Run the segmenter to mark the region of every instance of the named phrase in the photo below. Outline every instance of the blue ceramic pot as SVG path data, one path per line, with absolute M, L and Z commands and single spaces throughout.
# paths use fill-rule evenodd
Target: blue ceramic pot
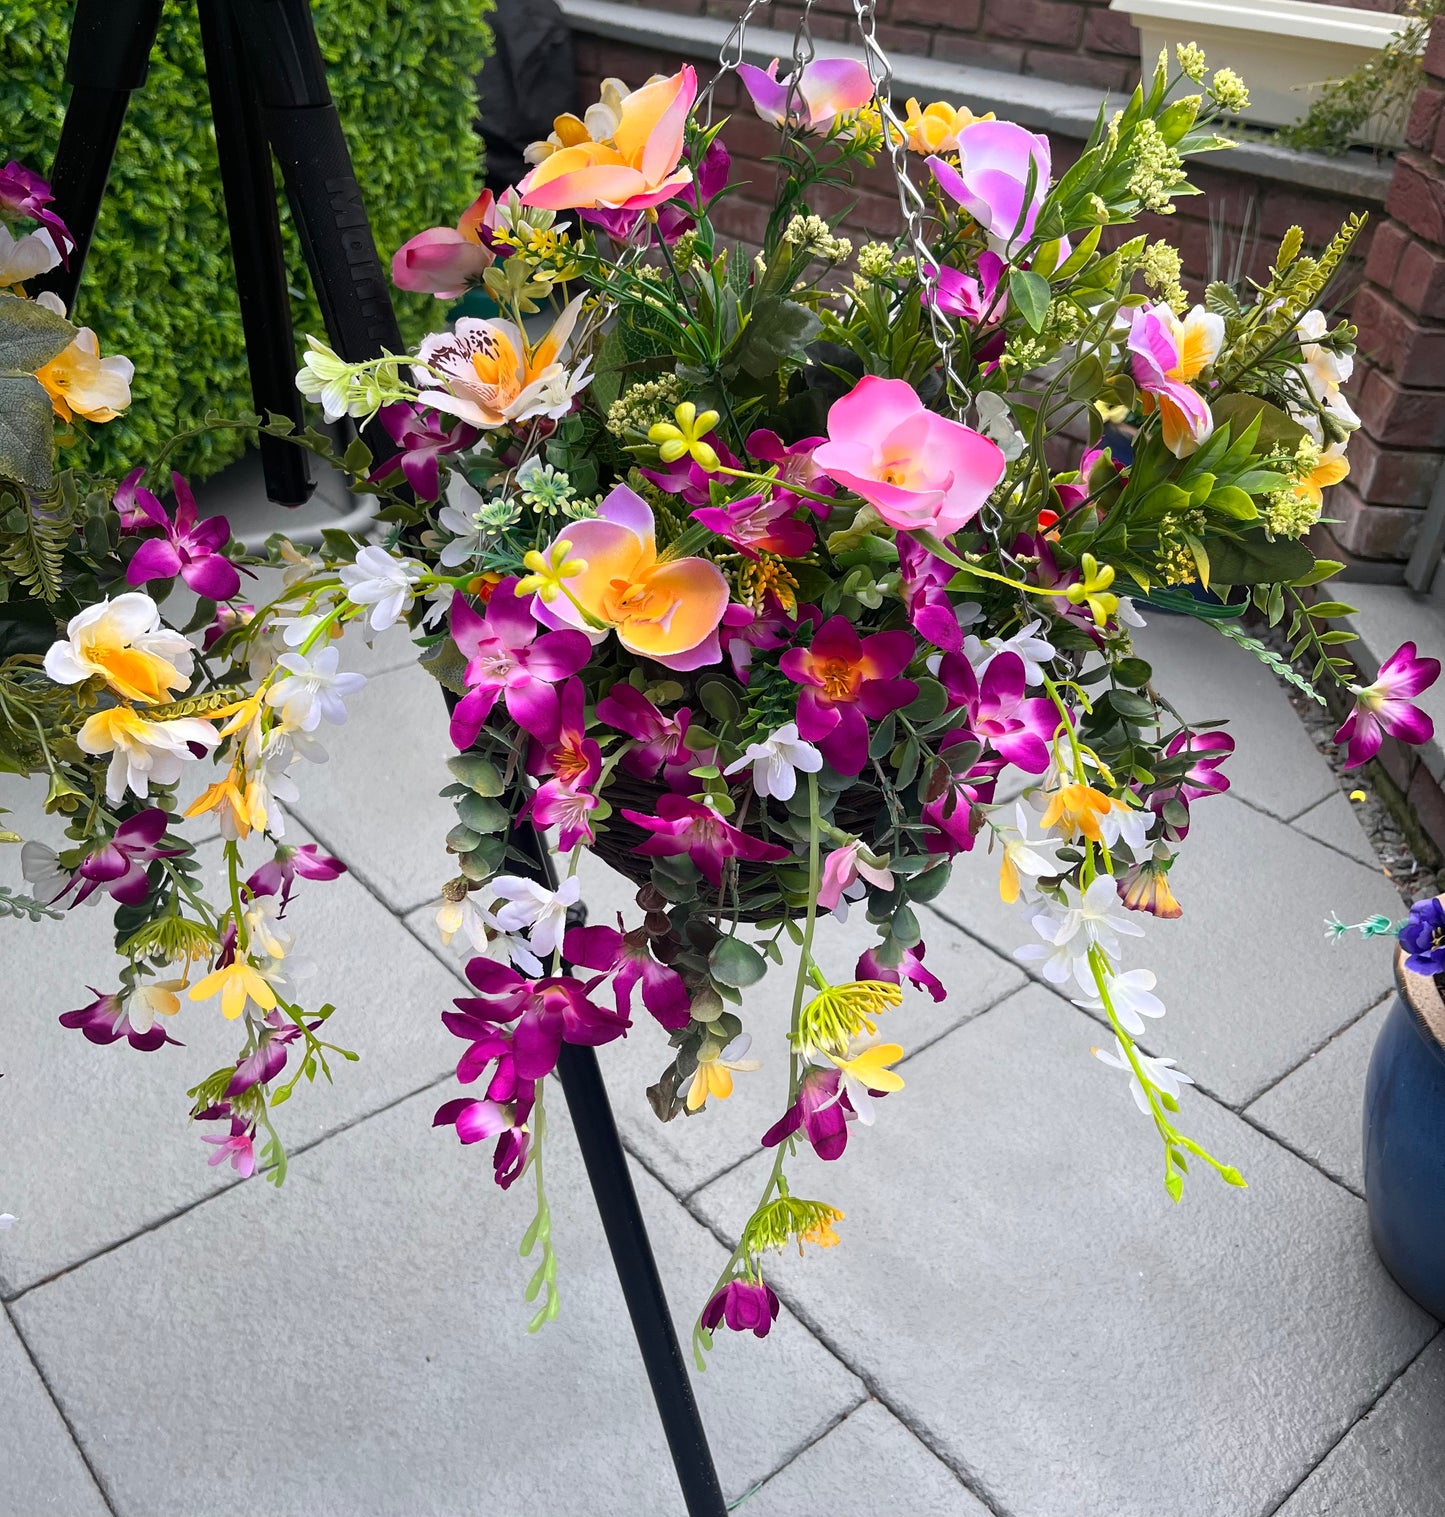
M 1405 970 L 1404 955 L 1397 950 L 1396 977 L 1399 992 L 1377 1040 L 1367 1075 L 1364 1114 L 1365 1181 L 1372 1238 L 1378 1254 L 1399 1285 L 1433 1316 L 1445 1320 L 1445 1006 L 1433 980 Z

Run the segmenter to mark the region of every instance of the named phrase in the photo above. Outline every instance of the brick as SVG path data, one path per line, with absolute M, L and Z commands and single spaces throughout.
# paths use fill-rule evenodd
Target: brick
M 1346 552 L 1365 559 L 1394 561 L 1407 558 L 1422 515 L 1419 510 L 1368 504 L 1358 498 L 1347 482 L 1333 488 L 1331 501 L 1332 535 Z
M 1077 5 L 1061 0 L 985 0 L 984 30 L 990 36 L 1007 39 L 1019 39 L 1034 45 L 1045 44 L 1071 49 L 1079 44 L 1082 30 L 1082 13 Z
M 1351 316 L 1359 330 L 1357 345 L 1360 354 L 1374 366 L 1390 374 L 1402 385 L 1445 389 L 1445 327 L 1423 321 L 1395 304 L 1373 286 L 1368 286 L 1357 294 Z
M 1406 794 L 1411 812 L 1435 843 L 1445 849 L 1445 797 L 1438 782 L 1425 763 L 1419 762 Z
M 1119 59 L 1092 58 L 1080 54 L 1047 49 L 1030 49 L 1025 56 L 1023 73 L 1063 82 L 1087 85 L 1104 90 L 1123 91 L 1131 66 Z
M 718 231 L 727 238 L 740 240 L 754 247 L 761 246 L 771 211 L 770 206 L 729 196 L 717 207 L 716 222 Z
M 1428 152 L 1434 143 L 1440 121 L 1442 104 L 1445 104 L 1445 87 L 1426 84 L 1417 89 L 1411 107 L 1405 131 L 1406 145 Z
M 1360 394 L 1358 408 L 1363 424 L 1378 443 L 1405 447 L 1428 448 L 1445 447 L 1445 404 L 1439 391 L 1406 388 L 1378 369 L 1372 369 L 1366 374 Z
M 876 28 L 878 39 L 887 50 L 922 56 L 929 54 L 933 33 L 920 27 L 903 26 L 879 23 Z
M 1392 284 L 1392 292 L 1397 300 L 1407 308 L 1421 315 L 1437 318 L 1445 317 L 1445 256 L 1420 242 L 1411 240 L 1404 249 Z
M 1083 35 L 1083 46 L 1090 51 L 1124 55 L 1138 62 L 1140 46 L 1139 33 L 1126 12 L 1103 9 L 1091 9 L 1085 16 Z
M 1355 207 L 1347 202 L 1331 198 L 1310 195 L 1298 190 L 1272 187 L 1266 191 L 1260 208 L 1259 230 L 1266 238 L 1279 239 L 1293 224 L 1302 227 L 1306 250 L 1319 251 L 1334 237 L 1343 222 Z
M 1438 20 L 1432 25 L 1430 34 L 1422 60 L 1424 71 L 1433 78 L 1441 79 L 1445 77 L 1445 22 Z
M 1352 438 L 1349 446 L 1350 484 L 1363 504 L 1422 508 L 1428 504 L 1441 464 L 1441 455 L 1430 451 L 1414 451 L 1382 446 L 1361 429 Z
M 1418 236 L 1437 244 L 1445 242 L 1445 187 L 1433 162 L 1406 151 L 1397 161 L 1386 203 L 1386 211 Z
M 1386 220 L 1377 226 L 1365 265 L 1364 275 L 1367 280 L 1383 288 L 1390 288 L 1393 284 L 1396 270 L 1409 239 L 1406 231 L 1396 222 Z
M 973 32 L 978 28 L 982 14 L 982 0 L 949 0 L 946 21 L 940 25 L 940 0 L 893 0 L 889 14 L 894 22 L 923 24 L 953 33 Z M 850 12 L 852 0 L 848 0 Z
M 1022 47 L 966 36 L 953 36 L 941 32 L 934 37 L 933 56 L 944 61 L 955 62 L 1003 71 L 1017 73 L 1022 71 L 1024 52 Z

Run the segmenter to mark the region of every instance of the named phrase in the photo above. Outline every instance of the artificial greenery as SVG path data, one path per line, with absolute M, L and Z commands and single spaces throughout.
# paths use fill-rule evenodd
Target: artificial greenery
M 124 353 L 136 363 L 133 411 L 85 440 L 89 467 L 117 475 L 153 455 L 164 439 L 194 427 L 209 410 L 235 415 L 252 408 L 194 6 L 167 5 L 146 86 L 132 102 L 75 317 L 100 332 L 104 351 Z M 417 226 L 455 221 L 457 186 L 481 185 L 481 145 L 474 132 L 475 78 L 490 47 L 489 0 L 315 0 L 317 31 L 383 259 Z M 67 93 L 61 84 L 72 7 L 47 0 L 0 0 L 0 153 L 44 168 L 53 154 Z M 244 435 L 226 430 L 201 432 L 178 451 L 173 464 L 194 479 L 213 473 L 241 452 Z M 294 326 L 299 333 L 323 330 L 296 239 L 287 225 Z M 430 297 L 397 293 L 403 331 L 414 341 L 436 315 Z
M 1354 144 L 1363 143 L 1380 148 L 1391 146 L 1403 131 L 1413 98 L 1423 76 L 1420 59 L 1432 21 L 1445 10 L 1445 0 L 1408 0 L 1400 12 L 1409 22 L 1386 46 L 1348 75 L 1327 81 L 1302 119 L 1280 130 L 1279 139 L 1293 149 L 1337 156 Z

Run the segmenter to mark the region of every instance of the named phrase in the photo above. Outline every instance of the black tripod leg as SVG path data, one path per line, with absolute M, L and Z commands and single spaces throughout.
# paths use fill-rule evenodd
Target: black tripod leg
M 689 1517 L 723 1517 L 727 1510 L 707 1439 L 617 1128 L 594 1048 L 563 1043 L 557 1069 L 672 1458 Z M 551 890 L 558 885 L 553 863 L 542 836 L 525 822 L 514 831 L 510 842 L 527 858 L 531 877 Z
M 56 208 L 76 240 L 67 262 L 31 283 L 33 291 L 49 290 L 59 296 L 69 311 L 73 307 L 131 93 L 143 85 L 161 14 L 163 0 L 77 0 L 65 72 L 72 88 L 50 177 Z
M 245 89 L 239 38 L 229 0 L 199 0 L 199 19 L 209 93 L 254 405 L 263 418 L 272 411 L 288 417 L 298 430 L 304 425 L 301 398 L 295 383 L 297 361 L 271 157 L 254 96 Z M 279 505 L 300 506 L 313 490 L 306 453 L 291 443 L 262 433 L 259 440 L 267 496 Z

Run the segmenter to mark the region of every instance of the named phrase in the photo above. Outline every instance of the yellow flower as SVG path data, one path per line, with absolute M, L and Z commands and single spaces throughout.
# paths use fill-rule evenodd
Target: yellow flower
M 748 1034 L 740 1034 L 722 1048 L 710 1039 L 704 1039 L 697 1066 L 687 1093 L 686 1106 L 689 1111 L 696 1111 L 704 1106 L 709 1096 L 722 1100 L 729 1097 L 733 1088 L 732 1072 L 752 1072 L 761 1067 L 760 1061 L 744 1058 L 752 1042 Z
M 906 119 L 903 124 L 907 137 L 907 145 L 910 150 L 925 155 L 957 152 L 959 147 L 959 132 L 976 121 L 990 121 L 995 119 L 992 111 L 977 117 L 966 107 L 957 107 L 939 100 L 921 109 L 916 99 L 910 98 L 907 103 Z
M 1340 482 L 1349 475 L 1349 465 L 1344 455 L 1345 450 L 1343 444 L 1334 444 L 1323 453 L 1311 469 L 1295 482 L 1293 489 L 1294 496 L 1321 507 L 1323 489 Z
M 243 840 L 254 830 L 264 829 L 267 818 L 265 789 L 254 779 L 247 781 L 244 771 L 238 767 L 232 767 L 225 777 L 213 783 L 183 813 L 188 819 L 214 810 L 222 823 L 224 835 Z
M 66 627 L 66 639 L 54 643 L 44 657 L 46 675 L 58 683 L 72 685 L 98 675 L 121 698 L 146 704 L 164 703 L 190 682 L 194 649 L 183 634 L 164 626 L 156 602 L 143 592 L 128 592 L 88 607 L 71 618 Z
M 659 447 L 660 457 L 664 463 L 673 463 L 688 454 L 705 472 L 712 472 L 720 468 L 720 459 L 714 448 L 703 439 L 719 421 L 719 413 L 714 410 L 699 412 L 693 402 L 687 401 L 679 404 L 675 411 L 675 423 L 659 422 L 650 427 L 648 439 Z
M 837 1246 L 840 1241 L 834 1227 L 835 1223 L 845 1219 L 845 1214 L 838 1209 L 819 1204 L 816 1209 L 817 1219 L 812 1226 L 798 1234 L 799 1254 L 803 1253 L 803 1244 L 808 1243 L 818 1247 L 827 1248 Z
M 565 538 L 557 541 L 544 554 L 534 549 L 524 554 L 523 565 L 531 572 L 518 581 L 514 591 L 519 597 L 535 593 L 547 604 L 554 602 L 558 596 L 566 593 L 563 581 L 584 574 L 589 566 L 584 559 L 567 559 L 573 543 Z
M 1115 577 L 1115 569 L 1109 564 L 1100 565 L 1091 553 L 1082 554 L 1080 566 L 1083 578 L 1069 586 L 1064 597 L 1073 605 L 1087 604 L 1096 626 L 1102 626 L 1118 609 L 1118 596 L 1107 592 Z
M 1077 833 L 1095 842 L 1103 842 L 1099 819 L 1113 809 L 1111 799 L 1085 783 L 1074 783 L 1062 786 L 1050 796 L 1048 805 L 1041 819 L 1041 826 L 1046 830 L 1057 828 L 1063 836 L 1071 837 Z
M 1182 908 L 1172 893 L 1168 882 L 1167 865 L 1153 860 L 1130 867 L 1119 880 L 1119 895 L 1126 908 L 1147 913 L 1165 919 L 1174 919 L 1182 916 Z
M 888 1009 L 901 1005 L 903 997 L 900 986 L 887 982 L 868 980 L 826 987 L 801 1011 L 796 1045 L 799 1050 L 815 1049 L 846 1048 L 852 1038 L 863 1032 L 872 1035 L 877 1031 L 874 1019 Z
M 277 997 L 271 986 L 252 965 L 238 956 L 232 963 L 207 975 L 189 991 L 189 999 L 203 1001 L 220 994 L 222 1015 L 230 1021 L 240 1017 L 249 1000 L 264 1012 L 277 1006 Z
M 130 381 L 134 373 L 134 366 L 129 359 L 118 356 L 102 359 L 95 333 L 90 328 L 81 328 L 69 346 L 37 372 L 35 376 L 50 397 L 54 411 L 67 424 L 77 415 L 94 422 L 104 422 L 114 419 L 130 405 Z

